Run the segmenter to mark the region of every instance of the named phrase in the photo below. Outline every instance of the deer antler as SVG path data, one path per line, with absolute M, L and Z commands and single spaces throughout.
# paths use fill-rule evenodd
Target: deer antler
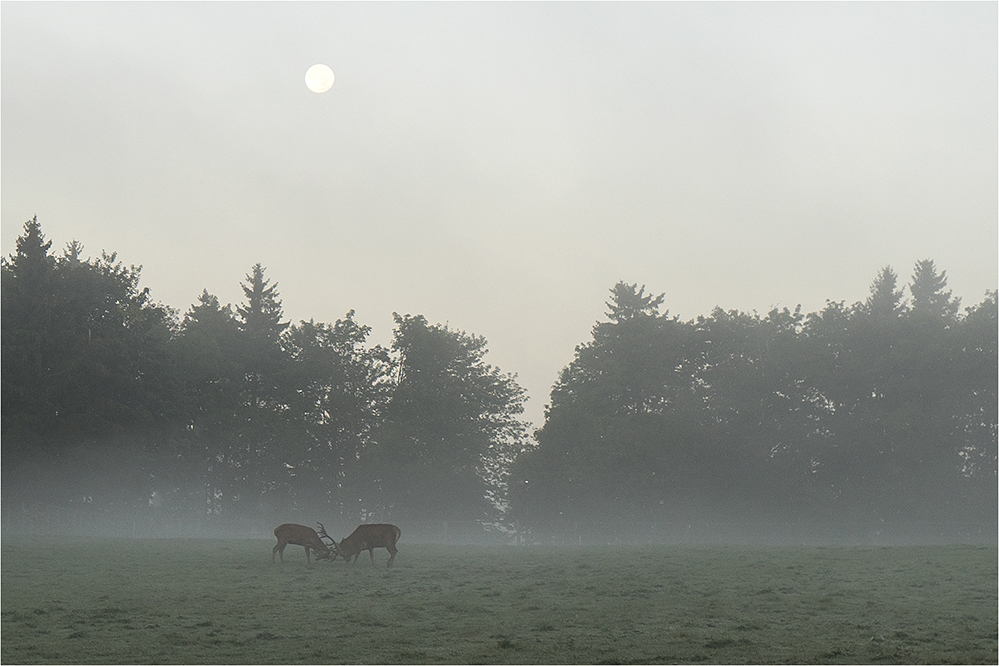
M 322 539 L 328 539 L 335 543 L 335 540 L 327 534 L 325 528 L 321 522 L 317 522 L 318 527 L 319 525 L 318 536 Z
M 339 555 L 339 553 L 335 539 L 327 534 L 325 528 L 322 523 L 317 521 L 317 525 L 320 527 L 317 533 L 320 539 L 328 539 L 330 543 L 328 544 L 328 548 L 332 551 L 335 557 Z

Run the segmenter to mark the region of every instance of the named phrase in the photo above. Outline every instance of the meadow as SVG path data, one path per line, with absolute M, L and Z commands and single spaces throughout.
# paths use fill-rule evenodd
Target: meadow
M 997 547 L 991 546 L 864 547 L 633 546 L 622 547 L 450 546 L 406 543 L 404 533 L 393 569 L 386 569 L 387 553 L 378 549 L 374 567 L 365 552 L 356 563 L 320 561 L 307 565 L 303 548 L 288 546 L 284 563 L 271 564 L 272 540 L 124 539 L 47 539 L 5 536 L 2 542 L 2 636 L 0 654 L 3 663 L 174 663 L 178 664 L 417 663 L 997 663 Z

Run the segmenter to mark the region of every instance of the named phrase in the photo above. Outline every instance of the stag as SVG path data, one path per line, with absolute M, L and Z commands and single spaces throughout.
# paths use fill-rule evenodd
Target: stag
M 354 532 L 336 544 L 337 555 L 342 555 L 347 562 L 354 562 L 364 550 L 368 550 L 373 564 L 374 564 L 373 549 L 378 548 L 386 548 L 390 554 L 387 566 L 391 567 L 397 552 L 396 543 L 402 534 L 399 527 L 389 524 L 362 524 L 356 528 Z
M 307 557 L 307 562 L 311 564 L 310 550 L 315 553 L 317 560 L 328 559 L 337 555 L 335 542 L 328 536 L 322 523 L 317 523 L 319 527 L 319 533 L 309 527 L 296 524 L 283 524 L 274 529 L 274 535 L 279 541 L 272 551 L 272 564 L 276 553 L 280 556 L 282 563 L 284 550 L 287 544 L 304 546 Z M 332 543 L 328 546 L 322 539 L 327 537 Z

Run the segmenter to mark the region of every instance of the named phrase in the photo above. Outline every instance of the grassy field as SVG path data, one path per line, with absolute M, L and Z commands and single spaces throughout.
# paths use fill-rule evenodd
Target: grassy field
M 997 663 L 997 548 L 991 547 L 818 548 L 696 547 L 451 547 L 401 543 L 395 567 L 386 570 L 387 552 L 378 550 L 373 568 L 365 555 L 355 564 L 306 561 L 302 548 L 288 546 L 284 564 L 271 564 L 271 540 L 41 540 L 5 536 L 2 542 L 2 634 L 0 657 L 4 663 L 594 663 Z

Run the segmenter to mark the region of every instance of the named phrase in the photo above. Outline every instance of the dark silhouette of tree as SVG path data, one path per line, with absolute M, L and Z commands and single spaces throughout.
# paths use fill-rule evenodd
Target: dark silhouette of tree
M 185 315 L 172 348 L 182 382 L 182 397 L 185 408 L 186 448 L 184 455 L 189 477 L 180 487 L 207 510 L 216 513 L 241 491 L 234 471 L 244 459 L 240 445 L 246 424 L 245 379 L 246 375 L 238 325 L 231 304 L 221 305 L 217 297 L 205 289 Z
M 290 322 L 282 322 L 283 311 L 277 290 L 277 284 L 271 285 L 264 277 L 265 270 L 259 262 L 252 267 L 251 272 L 245 276 L 246 282 L 241 284 L 247 303 L 237 307 L 237 312 L 240 330 L 254 342 L 268 343 L 272 346 L 278 346 L 281 335 L 288 326 Z
M 54 343 L 54 311 L 56 296 L 56 262 L 49 252 L 52 241 L 46 241 L 36 216 L 24 224 L 24 233 L 16 240 L 16 252 L 2 262 L 2 290 L 0 322 L 3 326 L 2 343 L 2 392 L 3 456 L 8 463 L 26 451 L 22 449 L 56 429 L 57 407 L 49 389 L 52 368 L 58 357 L 59 350 Z
M 885 266 L 878 274 L 870 289 L 870 295 L 865 303 L 866 310 L 869 314 L 883 319 L 898 316 L 905 308 L 904 294 L 902 289 L 897 288 L 897 275 L 890 266 Z
M 254 265 L 241 284 L 246 301 L 237 306 L 233 322 L 228 321 L 229 306 L 218 308 L 217 300 L 202 294 L 201 309 L 190 314 L 213 325 L 209 328 L 200 327 L 202 333 L 217 337 L 216 345 L 228 345 L 220 358 L 225 359 L 224 371 L 239 371 L 231 386 L 239 391 L 226 391 L 225 402 L 234 408 L 231 418 L 227 411 L 218 415 L 229 425 L 209 439 L 209 445 L 215 447 L 215 455 L 210 457 L 209 470 L 214 511 L 261 517 L 290 498 L 292 484 L 285 461 L 296 444 L 294 438 L 298 431 L 295 415 L 289 408 L 295 393 L 290 360 L 282 346 L 282 336 L 290 323 L 281 321 L 283 313 L 277 288 L 264 278 L 265 270 L 260 263 Z M 225 387 L 229 387 L 229 377 L 223 377 Z
M 910 290 L 913 297 L 912 308 L 915 313 L 921 315 L 925 314 L 945 322 L 952 322 L 956 317 L 960 307 L 960 299 L 952 299 L 950 291 L 944 291 L 947 284 L 946 271 L 941 272 L 938 276 L 933 260 L 928 259 L 916 262 L 914 270 Z
M 161 439 L 174 433 L 181 413 L 168 346 L 176 325 L 174 311 L 151 300 L 148 289 L 139 289 L 140 267 L 122 265 L 113 252 L 88 261 L 81 260 L 82 245 L 73 241 L 60 258 L 50 255 L 51 242 L 45 241 L 36 217 L 26 223 L 15 254 L 4 261 L 2 307 L 4 497 L 29 502 L 37 487 L 47 489 L 47 502 L 91 492 L 119 498 L 125 493 L 142 493 L 141 468 L 153 465 Z M 109 482 L 100 484 L 80 473 L 84 460 L 100 460 Z M 131 460 L 130 468 L 107 466 L 108 460 Z
M 619 282 L 611 289 L 612 297 L 611 301 L 605 303 L 610 310 L 606 315 L 611 322 L 619 323 L 639 317 L 658 317 L 658 310 L 664 301 L 665 293 L 656 296 L 644 294 L 645 285 L 638 289 L 636 285 L 629 285 L 623 282 Z
M 103 253 L 99 259 L 81 261 L 81 244 L 72 242 L 61 257 L 52 257 L 36 217 L 25 224 L 25 233 L 18 239 L 16 254 L 3 262 L 3 331 L 4 431 L 13 442 L 44 439 L 51 442 L 70 436 L 101 436 L 150 427 L 176 415 L 166 348 L 175 327 L 174 312 L 151 300 L 148 289 L 139 289 L 140 267 L 122 265 L 114 254 Z
M 774 309 L 765 316 L 717 309 L 709 316 L 685 323 L 657 313 L 661 300 L 630 284 L 614 285 L 607 322 L 595 324 L 591 341 L 578 346 L 574 360 L 564 369 L 552 391 L 544 425 L 536 434 L 537 446 L 517 458 L 510 490 L 512 516 L 541 535 L 573 532 L 602 540 L 676 533 L 677 525 L 702 522 L 837 524 L 854 537 L 920 525 L 978 525 L 994 531 L 996 475 L 996 294 L 961 317 L 930 262 L 919 262 L 913 286 L 914 306 L 908 308 L 891 267 L 881 269 L 866 300 L 851 306 L 831 301 L 818 313 Z
M 364 347 L 371 328 L 357 323 L 352 310 L 333 324 L 318 323 L 312 320 L 290 327 L 284 338 L 284 346 L 292 360 L 295 394 L 290 410 L 300 418 L 295 449 L 286 449 L 285 464 L 296 480 L 296 494 L 302 505 L 322 506 L 325 511 L 334 510 L 346 521 L 357 521 L 361 510 L 358 482 L 355 478 L 358 459 L 364 455 L 381 420 L 391 390 L 390 379 L 391 363 L 388 351 L 380 346 Z
M 415 526 L 430 521 L 496 521 L 504 516 L 536 534 L 601 540 L 669 538 L 698 523 L 844 524 L 856 537 L 929 524 L 994 536 L 996 526 L 999 301 L 995 290 L 963 313 L 931 259 L 915 262 L 908 303 L 891 267 L 879 271 L 864 302 L 829 302 L 817 313 L 775 308 L 765 315 L 720 309 L 686 322 L 661 311 L 666 298 L 624 281 L 613 286 L 605 315 L 558 376 L 532 447 L 521 416 L 526 397 L 515 377 L 485 363 L 486 340 L 415 316 L 396 316 L 392 349 L 366 345 L 370 329 L 355 321 L 353 311 L 334 323 L 284 321 L 279 294 L 257 263 L 241 285 L 247 300 L 234 309 L 205 290 L 181 320 L 140 286 L 141 267 L 124 265 L 113 252 L 85 259 L 81 242 L 71 241 L 57 257 L 33 217 L 0 267 L 3 493 L 5 523 L 31 506 L 96 507 L 91 515 L 124 507 L 137 517 L 167 510 L 210 518 L 243 517 L 272 521 L 295 511 L 343 520 L 391 519 Z
M 999 365 L 999 355 L 996 332 L 999 328 L 999 291 L 989 291 L 981 303 L 968 309 L 958 331 L 956 343 L 960 382 L 963 392 L 961 406 L 953 431 L 961 461 L 960 473 L 973 484 L 972 496 L 965 500 L 970 507 L 983 513 L 983 518 L 995 521 L 997 478 L 997 442 L 999 438 L 999 397 L 997 393 L 996 369 Z
M 394 385 L 377 438 L 377 445 L 370 448 L 365 461 L 371 483 L 368 504 L 387 519 L 416 521 L 484 519 L 497 516 L 496 502 L 504 490 L 508 465 L 524 445 L 525 425 L 517 418 L 523 411 L 524 391 L 512 377 L 485 363 L 486 339 L 430 323 L 422 316 L 395 316 L 396 327 L 392 349 L 395 354 Z
M 612 288 L 607 321 L 594 325 L 592 341 L 578 346 L 573 362 L 562 371 L 552 391 L 544 426 L 534 434 L 539 445 L 518 458 L 511 487 L 511 499 L 515 518 L 523 523 L 549 523 L 548 532 L 595 520 L 610 535 L 627 532 L 637 523 L 662 518 L 666 503 L 675 508 L 674 499 L 690 497 L 682 491 L 697 483 L 690 476 L 696 469 L 694 461 L 710 448 L 711 426 L 701 420 L 700 406 L 705 398 L 706 387 L 695 382 L 694 369 L 702 360 L 693 328 L 658 311 L 665 296 L 644 295 L 644 289 L 621 282 Z

